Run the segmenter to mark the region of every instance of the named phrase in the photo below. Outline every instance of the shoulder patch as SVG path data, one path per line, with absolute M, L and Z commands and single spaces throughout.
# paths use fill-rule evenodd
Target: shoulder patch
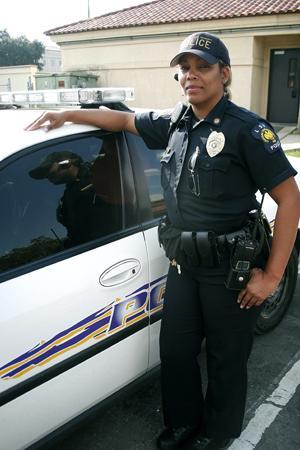
M 269 125 L 263 122 L 259 122 L 252 128 L 251 133 L 254 138 L 262 142 L 264 146 L 264 147 L 269 153 L 273 153 L 281 148 L 281 144 L 279 138 L 275 132 L 271 129 Z

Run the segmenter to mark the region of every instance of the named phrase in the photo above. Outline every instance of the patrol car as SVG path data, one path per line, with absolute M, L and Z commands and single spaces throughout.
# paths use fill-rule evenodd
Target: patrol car
M 140 377 L 148 373 L 159 364 L 158 338 L 168 264 L 157 238 L 157 226 L 165 208 L 160 182 L 160 151 L 148 150 L 141 138 L 126 132 L 112 133 L 89 126 L 69 124 L 48 133 L 43 129 L 32 132 L 25 132 L 23 128 L 40 115 L 39 108 L 28 108 L 28 104 L 74 105 L 80 103 L 87 107 L 103 105 L 117 109 L 126 109 L 124 102 L 133 98 L 132 89 L 103 89 L 93 89 L 0 93 L 0 102 L 7 108 L 0 111 L 1 129 L 0 170 L 0 327 L 1 344 L 0 361 L 0 450 L 14 450 L 42 444 L 50 436 L 63 430 L 65 426 Z M 298 254 L 295 248 L 280 286 L 267 301 L 257 324 L 257 332 L 265 332 L 277 325 L 283 316 L 293 296 L 298 272 Z M 265 203 L 265 211 L 271 224 L 275 217 L 276 205 L 268 198 Z M 54 161 L 60 178 L 44 175 Z M 79 206 L 70 210 L 73 196 L 77 196 L 74 204 Z M 292 164 L 300 169 L 298 159 L 291 159 Z

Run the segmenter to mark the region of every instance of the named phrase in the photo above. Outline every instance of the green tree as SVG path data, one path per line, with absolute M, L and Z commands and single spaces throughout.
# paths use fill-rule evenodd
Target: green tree
M 4 66 L 23 65 L 33 64 L 37 65 L 38 69 L 41 70 L 43 66 L 40 61 L 41 58 L 45 51 L 45 47 L 40 41 L 36 40 L 30 41 L 23 35 L 13 39 L 5 29 L 0 31 L 0 66 Z

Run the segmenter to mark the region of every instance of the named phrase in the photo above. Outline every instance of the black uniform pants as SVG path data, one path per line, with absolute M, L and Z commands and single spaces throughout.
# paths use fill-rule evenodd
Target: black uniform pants
M 247 361 L 252 347 L 254 326 L 261 309 L 260 307 L 253 307 L 247 310 L 240 308 L 237 302 L 238 291 L 228 290 L 224 285 L 225 274 L 216 274 L 215 269 L 207 270 L 204 276 L 198 269 L 184 270 L 179 275 L 177 268 L 170 266 L 165 293 L 160 339 L 162 396 L 164 420 L 167 427 L 178 427 L 184 425 L 200 425 L 208 437 L 220 437 L 229 438 L 238 437 L 241 432 L 245 406 L 247 386 Z M 202 392 L 201 374 L 197 358 L 201 350 L 201 343 L 206 337 L 206 351 L 208 384 L 205 396 Z

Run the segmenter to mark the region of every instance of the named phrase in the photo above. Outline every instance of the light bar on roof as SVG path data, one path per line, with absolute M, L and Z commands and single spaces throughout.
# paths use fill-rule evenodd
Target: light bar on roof
M 11 94 L 6 92 L 2 92 L 1 94 L 0 92 L 0 103 L 6 104 L 10 104 L 12 103 L 11 98 Z
M 100 89 L 92 88 L 88 88 L 86 89 L 79 89 L 79 102 L 87 104 L 92 103 L 100 103 L 119 102 L 123 102 L 129 100 L 134 100 L 134 92 L 133 88 L 98 88 Z
M 4 92 L 0 93 L 0 103 L 20 104 L 21 105 L 25 104 L 28 105 L 41 105 L 52 104 L 56 105 L 63 104 L 71 104 L 78 105 L 79 103 L 78 89 L 64 89 L 60 90 L 40 90 L 32 91 Z
M 122 102 L 134 99 L 134 88 L 81 88 L 79 89 L 66 89 L 44 90 L 29 91 L 9 92 L 0 92 L 0 104 L 40 105 L 69 105 L 92 104 Z

